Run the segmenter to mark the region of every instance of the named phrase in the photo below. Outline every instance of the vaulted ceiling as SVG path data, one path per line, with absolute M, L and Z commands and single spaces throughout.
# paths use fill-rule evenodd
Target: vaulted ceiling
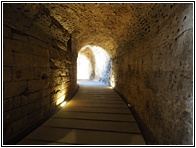
M 8 7 L 14 7 L 17 13 L 21 12 L 20 13 L 29 19 L 28 21 L 32 21 L 32 24 L 35 24 L 55 39 L 58 43 L 63 45 L 71 36 L 73 48 L 78 51 L 83 47 L 87 45 L 96 45 L 101 47 L 107 50 L 111 57 L 115 57 L 115 54 L 121 50 L 127 50 L 122 48 L 134 46 L 135 43 L 145 38 L 149 34 L 158 31 L 157 26 L 161 28 L 161 23 L 169 17 L 168 13 L 175 4 L 147 3 L 30 3 L 26 4 L 23 3 L 19 4 L 15 4 L 7 6 Z M 70 35 L 66 35 L 69 33 Z

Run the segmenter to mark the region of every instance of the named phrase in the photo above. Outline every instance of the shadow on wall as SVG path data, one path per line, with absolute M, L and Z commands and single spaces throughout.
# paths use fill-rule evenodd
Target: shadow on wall
M 108 85 L 110 85 L 109 79 L 110 79 L 111 70 L 111 66 L 112 62 L 110 57 L 108 53 L 102 48 L 98 46 L 87 45 L 82 48 L 78 54 L 77 65 L 77 79 L 92 79 L 100 81 Z

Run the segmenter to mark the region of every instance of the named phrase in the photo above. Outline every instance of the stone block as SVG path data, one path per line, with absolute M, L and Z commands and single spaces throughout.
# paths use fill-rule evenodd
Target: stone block
M 10 50 L 6 50 L 4 47 L 3 49 L 3 66 L 12 66 L 13 64 L 13 52 Z
M 9 67 L 4 67 L 3 70 L 3 80 L 4 82 L 11 81 L 11 68 Z
M 61 68 L 65 68 L 66 66 L 66 62 L 69 60 L 66 59 L 67 55 L 67 52 L 63 51 L 64 50 L 60 50 L 53 48 L 51 48 L 50 51 L 50 57 L 51 61 L 56 67 Z
M 47 112 L 46 108 L 47 110 L 46 106 L 42 106 L 41 111 L 41 116 L 44 116 L 46 113 Z
M 3 131 L 3 135 L 4 139 L 3 137 L 4 141 L 3 140 L 4 143 L 8 141 L 7 140 L 11 137 L 12 137 L 13 133 L 13 128 L 9 126 L 6 126 L 6 128 L 4 123 Z
M 29 104 L 28 104 L 22 107 L 22 115 L 24 116 L 30 113 L 34 112 L 35 107 L 35 103 L 31 103 Z
M 4 99 L 3 102 L 3 109 L 4 113 L 6 111 L 8 111 L 12 109 L 12 98 L 6 98 L 8 99 Z
M 35 114 L 35 118 L 38 119 L 40 119 L 41 113 L 41 109 L 36 109 L 34 113 Z
M 55 69 L 65 68 L 65 64 L 63 64 L 63 66 L 61 61 L 50 58 L 50 68 Z
M 29 104 L 29 100 L 28 96 L 21 95 L 20 98 L 21 102 L 20 100 L 21 103 L 20 106 L 24 106 L 28 104 Z
M 3 125 L 5 126 L 9 124 L 13 121 L 11 117 L 11 111 L 6 111 L 8 112 L 4 112 L 3 115 Z
M 69 77 L 53 77 L 55 78 L 51 78 L 50 85 L 50 86 L 55 87 L 53 86 L 57 87 L 55 86 L 60 85 L 66 83 L 71 80 L 70 79 Z M 65 84 L 65 85 L 66 85 L 67 84 Z
M 15 96 L 17 97 L 8 98 L 3 100 L 3 111 L 8 111 L 13 109 L 16 108 L 20 107 L 20 96 Z
M 52 92 L 52 88 L 50 87 L 43 89 L 42 94 L 43 92 L 43 96 L 50 96 L 51 92 Z
M 38 79 L 43 79 L 44 80 L 45 79 L 49 79 L 51 76 L 51 69 L 49 68 L 35 68 L 35 78 Z
M 10 38 L 12 35 L 11 30 L 12 29 L 4 25 L 3 28 L 3 37 L 5 37 Z
M 9 50 L 11 51 L 23 53 L 27 53 L 32 54 L 33 52 L 32 47 L 29 43 L 20 41 L 20 40 L 7 39 L 3 39 L 5 40 L 3 41 L 5 50 Z
M 41 99 L 45 97 L 50 95 L 50 93 L 46 94 L 44 93 L 44 89 L 34 92 L 32 92 L 25 96 L 21 96 L 21 105 L 23 106 L 30 103 L 36 102 L 36 101 Z
M 37 110 L 41 108 L 41 100 L 37 100 L 36 102 L 35 100 L 35 110 Z
M 14 81 L 29 80 L 36 78 L 35 77 L 34 69 L 31 67 L 25 68 L 13 67 L 12 70 L 12 80 Z
M 33 49 L 33 54 L 40 56 L 49 57 L 49 50 L 46 48 L 34 45 L 31 45 Z
M 37 39 L 33 37 L 29 37 L 29 40 L 32 45 L 36 45 L 42 47 L 46 49 L 48 48 L 48 45 L 44 42 L 41 40 Z
M 18 133 L 19 131 L 25 127 L 26 122 L 26 118 L 21 118 L 19 119 L 12 123 L 14 124 L 10 125 L 12 126 L 13 130 L 14 133 Z
M 66 69 L 52 69 L 51 72 L 52 72 L 51 76 L 54 77 L 62 76 L 66 76 Z
M 34 92 L 28 95 L 29 101 L 29 103 L 32 103 L 44 97 L 45 96 L 43 92 L 43 88 L 42 90 Z
M 33 92 L 36 91 L 41 90 L 48 87 L 48 82 L 45 80 L 32 80 L 28 81 L 28 88 L 29 92 Z
M 13 53 L 13 65 L 17 67 L 34 67 L 35 65 L 34 60 L 34 56 L 30 54 L 20 53 L 15 53 L 17 52 Z
M 47 105 L 50 101 L 50 97 L 44 97 L 42 98 L 41 99 L 41 105 L 42 107 Z
M 23 93 L 27 87 L 27 82 L 25 81 L 19 81 L 15 82 L 5 82 L 4 85 L 4 90 L 3 97 L 6 98 L 7 98 L 19 95 Z
M 15 33 L 12 34 L 13 39 L 18 40 L 25 42 L 29 42 L 29 39 L 27 35 L 23 35 Z
M 36 112 L 33 112 L 29 114 L 26 116 L 26 123 L 28 126 L 32 124 L 38 120 L 37 118 L 36 120 Z
M 11 111 L 11 115 L 10 116 L 14 121 L 20 119 L 22 116 L 22 108 L 16 108 L 12 110 Z
M 12 97 L 12 107 L 15 108 L 22 106 L 21 105 L 21 96 L 15 96 L 17 97 Z
M 66 52 L 68 49 L 66 45 L 61 43 L 62 42 L 56 42 L 58 47 L 62 50 Z
M 37 67 L 49 67 L 50 65 L 49 59 L 47 57 L 37 56 L 35 54 L 34 59 L 34 65 Z

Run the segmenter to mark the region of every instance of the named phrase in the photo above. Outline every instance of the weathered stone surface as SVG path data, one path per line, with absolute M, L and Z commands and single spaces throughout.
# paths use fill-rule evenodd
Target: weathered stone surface
M 47 43 L 43 42 L 43 41 L 38 39 L 34 37 L 29 37 L 29 42 L 30 40 L 31 45 L 36 46 L 34 47 L 38 46 L 42 47 L 43 49 L 47 49 L 48 47 Z M 42 50 L 41 52 L 43 52 Z M 43 40 L 44 40 L 44 39 L 43 38 Z M 39 47 L 37 47 L 37 48 L 38 48 Z
M 34 112 L 35 104 L 33 103 L 29 103 L 31 104 L 28 104 L 22 107 L 22 115 L 24 116 L 30 113 Z
M 30 45 L 33 49 L 33 53 L 36 55 L 40 56 L 49 57 L 49 51 L 47 47 L 46 45 L 46 47 L 42 47 L 34 45 L 35 44 L 30 44 Z M 44 46 L 45 46 L 45 45 L 44 44 Z
M 47 57 L 38 56 L 34 56 L 34 58 L 33 63 L 35 67 L 49 67 L 50 63 L 49 62 L 49 58 Z
M 4 50 L 3 53 L 3 65 L 6 66 L 12 66 L 13 62 L 13 52 L 10 50 Z
M 12 80 L 14 81 L 29 80 L 36 78 L 35 77 L 34 70 L 31 66 L 31 68 L 23 68 L 19 67 L 16 67 L 12 68 Z
M 43 88 L 47 88 L 48 86 L 48 84 L 47 80 L 30 80 L 32 81 L 28 81 L 28 91 L 31 92 L 43 89 Z
M 25 81 L 20 81 L 18 82 L 4 82 L 4 90 L 3 97 L 6 98 L 7 98 L 19 95 L 24 92 L 27 87 L 27 82 Z
M 4 82 L 11 81 L 11 68 L 9 67 L 4 67 L 3 70 L 3 78 Z
M 70 81 L 70 77 L 65 78 L 66 75 L 70 75 L 68 70 L 71 69 L 70 66 L 75 66 L 69 64 L 71 58 L 69 54 L 63 50 L 67 48 L 66 46 L 62 49 L 59 48 L 59 41 L 51 42 L 50 38 L 44 33 L 34 26 L 27 29 L 26 26 L 28 26 L 28 22 L 22 21 L 24 17 L 17 13 L 16 20 L 13 16 L 12 10 L 8 9 L 11 10 L 5 14 L 6 17 L 4 23 L 9 26 L 5 26 L 4 33 L 4 39 L 3 50 L 4 57 L 3 61 L 4 69 L 4 127 L 5 142 L 11 138 L 16 134 L 22 132 L 22 130 L 37 122 L 41 117 L 45 116 L 47 112 L 55 107 L 57 98 L 50 100 L 52 91 L 53 93 L 52 83 L 55 83 L 55 85 L 62 84 L 67 85 L 63 82 Z M 61 67 L 61 69 L 54 67 L 55 74 L 51 75 L 51 64 L 49 59 L 54 58 L 54 63 Z M 25 122 L 22 129 L 20 125 L 19 127 L 20 121 L 19 117 L 25 119 Z M 11 23 L 13 23 L 20 20 L 20 26 L 15 25 Z M 64 41 L 68 40 L 69 36 L 64 34 Z M 60 76 L 61 77 L 55 80 L 51 78 Z M 66 88 L 70 87 L 69 83 Z M 75 91 L 75 87 L 71 90 Z M 16 116 L 15 117 L 14 112 L 16 112 Z M 60 45 L 63 46 L 64 42 Z M 14 19 L 11 21 L 8 19 Z M 62 31 L 58 31 L 59 34 Z M 77 76 L 73 76 L 74 79 Z M 76 86 L 76 83 L 72 85 Z M 40 32 L 37 34 L 36 32 Z
M 8 111 L 8 110 L 12 109 L 12 98 L 6 98 L 8 99 L 4 99 L 3 102 L 3 109 L 4 111 Z
M 29 42 L 29 37 L 27 35 L 23 35 L 15 33 L 13 33 L 12 36 L 13 39 L 18 40 L 25 42 Z
M 6 37 L 10 38 L 11 36 L 11 29 L 9 27 L 5 26 L 3 28 L 3 36 Z
M 192 102 L 192 77 L 193 47 L 192 34 L 193 32 L 188 22 L 192 19 L 192 12 L 187 10 L 193 9 L 191 5 L 184 5 L 186 6 L 179 5 L 176 9 L 181 9 L 181 13 L 170 13 L 172 17 L 167 19 L 167 23 L 162 24 L 162 22 L 158 32 L 154 32 L 150 38 L 152 39 L 143 40 L 141 45 L 141 41 L 139 41 L 124 54 L 114 59 L 113 66 L 116 75 L 114 78 L 116 82 L 115 87 L 127 100 L 131 105 L 131 106 L 138 114 L 140 120 L 147 126 L 151 133 L 156 139 L 147 140 L 152 143 L 155 140 L 157 144 L 192 144 L 192 113 L 193 109 Z M 188 23 L 186 20 L 182 21 L 183 18 L 187 18 Z M 183 32 L 181 30 L 187 27 Z M 177 23 L 180 26 L 176 26 Z M 123 45 L 127 47 L 127 44 Z
M 28 43 L 16 40 L 5 38 L 3 44 L 4 42 L 4 51 L 11 51 L 19 53 L 23 53 L 32 54 L 33 51 L 31 45 Z
M 20 97 L 18 96 L 10 98 L 8 98 L 3 100 L 3 110 L 6 111 L 19 107 L 20 107 L 21 104 Z
M 13 66 L 16 67 L 33 67 L 38 63 L 34 63 L 34 56 L 30 54 L 20 53 L 14 52 L 13 55 Z

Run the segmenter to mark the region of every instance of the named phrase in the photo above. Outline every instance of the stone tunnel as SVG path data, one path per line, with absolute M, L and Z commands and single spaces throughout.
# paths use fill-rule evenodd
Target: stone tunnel
M 193 29 L 193 3 L 7 3 L 3 3 L 3 113 L 3 141 L 4 145 L 17 143 L 21 137 L 28 133 L 52 116 L 59 106 L 64 100 L 71 100 L 78 90 L 77 78 L 95 80 L 112 87 L 121 97 L 129 107 L 133 114 L 143 134 L 146 144 L 153 145 L 193 145 L 193 139 Z

